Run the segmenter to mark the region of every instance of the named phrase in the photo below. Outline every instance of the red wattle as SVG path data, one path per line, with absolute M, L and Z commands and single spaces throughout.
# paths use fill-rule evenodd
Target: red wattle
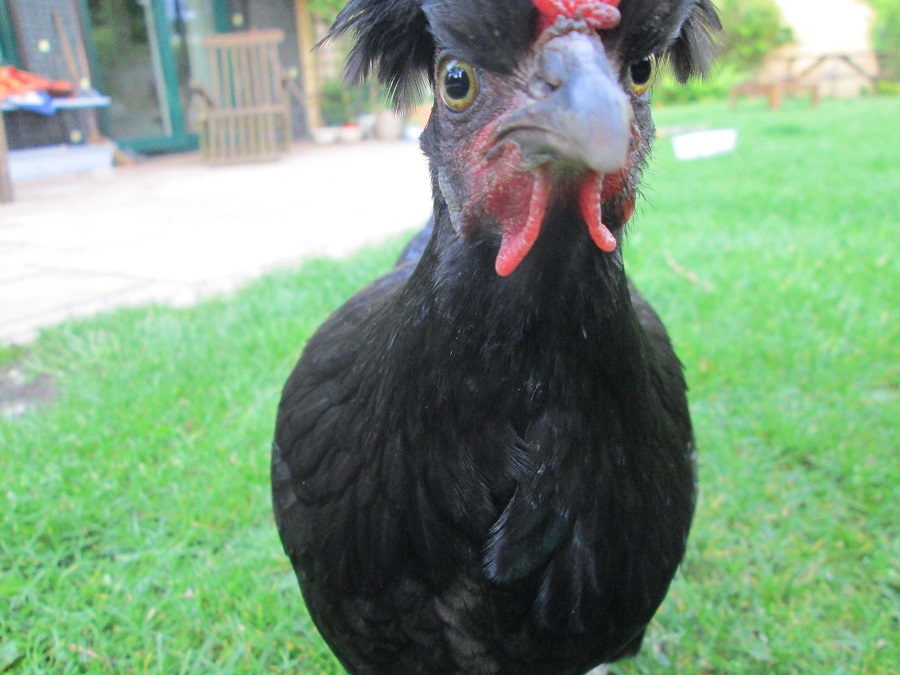
M 548 180 L 541 170 L 534 171 L 528 204 L 528 212 L 524 222 L 507 221 L 503 223 L 502 239 L 499 251 L 495 260 L 495 270 L 499 276 L 505 277 L 511 274 L 527 255 L 538 237 L 546 210 L 549 191 Z M 521 191 L 520 197 L 526 196 Z
M 602 221 L 601 200 L 603 177 L 593 174 L 584 179 L 579 192 L 579 203 L 583 219 L 587 225 L 590 236 L 598 247 L 609 254 L 616 249 L 617 243 L 616 239 Z

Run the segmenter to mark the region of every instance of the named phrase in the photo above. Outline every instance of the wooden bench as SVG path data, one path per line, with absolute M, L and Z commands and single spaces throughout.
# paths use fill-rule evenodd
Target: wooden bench
M 773 110 L 780 109 L 785 95 L 797 96 L 806 94 L 810 94 L 810 103 L 813 108 L 818 107 L 820 99 L 818 86 L 814 84 L 806 84 L 795 81 L 785 81 L 776 83 L 756 83 L 750 82 L 732 87 L 730 100 L 732 110 L 737 109 L 738 103 L 741 96 L 762 96 L 767 98 L 769 108 Z
M 290 108 L 287 87 L 278 54 L 278 46 L 285 40 L 282 30 L 256 30 L 207 36 L 203 43 L 210 62 L 210 89 L 192 82 L 192 92 L 199 94 L 205 105 L 198 117 L 201 152 L 208 163 L 221 163 L 276 159 L 289 151 L 291 138 Z
M 7 135 L 2 113 L 14 111 L 15 107 L 0 100 L 0 203 L 13 202 L 14 194 L 11 178 L 11 172 L 9 164 L 9 152 Z M 56 111 L 63 110 L 99 108 L 109 106 L 111 102 L 110 98 L 93 91 L 77 96 L 51 99 Z M 92 142 L 97 139 L 90 139 Z

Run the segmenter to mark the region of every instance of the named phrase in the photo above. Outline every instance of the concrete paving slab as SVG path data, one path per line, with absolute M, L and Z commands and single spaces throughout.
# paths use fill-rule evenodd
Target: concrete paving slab
M 81 304 L 130 290 L 141 283 L 129 278 L 121 276 L 63 270 L 36 270 L 31 274 L 9 280 L 3 284 L 4 300 L 0 305 L 0 326 L 18 319 L 24 319 L 48 313 L 69 310 Z
M 424 157 L 414 142 L 326 146 L 298 145 L 288 157 L 274 163 L 208 167 L 195 155 L 169 157 L 101 173 L 15 183 L 16 203 L 0 205 L 0 342 L 23 342 L 33 339 L 39 329 L 73 316 L 83 316 L 120 306 L 157 302 L 185 304 L 232 289 L 268 271 L 319 255 L 342 256 L 398 233 L 416 230 L 426 221 L 431 209 L 430 181 Z
M 14 262 L 0 268 L 0 284 L 7 282 L 16 281 L 40 274 L 42 270 L 32 265 L 24 264 L 18 262 Z M 0 299 L 0 303 L 7 304 Z

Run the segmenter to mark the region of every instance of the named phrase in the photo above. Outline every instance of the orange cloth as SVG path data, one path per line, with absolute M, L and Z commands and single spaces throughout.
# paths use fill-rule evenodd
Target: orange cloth
M 48 79 L 19 69 L 13 66 L 0 66 L 0 101 L 11 95 L 20 95 L 35 91 L 46 91 L 52 96 L 59 97 L 70 96 L 74 91 L 74 87 L 71 83 L 64 81 L 52 81 Z

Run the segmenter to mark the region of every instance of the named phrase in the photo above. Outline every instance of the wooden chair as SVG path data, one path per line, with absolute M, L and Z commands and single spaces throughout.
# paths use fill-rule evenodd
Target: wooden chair
M 205 104 L 198 117 L 200 150 L 208 163 L 221 163 L 276 159 L 289 151 L 291 138 L 290 108 L 287 87 L 278 55 L 278 46 L 285 39 L 282 30 L 273 29 L 212 35 L 205 38 L 203 44 L 209 57 L 211 90 L 192 82 L 192 91 L 200 95 Z

